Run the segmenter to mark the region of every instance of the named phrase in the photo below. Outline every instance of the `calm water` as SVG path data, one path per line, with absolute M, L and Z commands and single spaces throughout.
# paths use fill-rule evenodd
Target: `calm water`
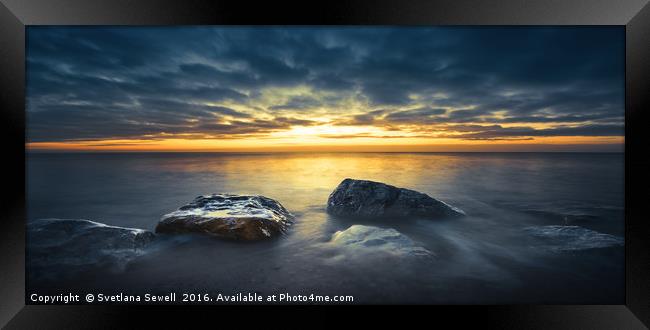
M 288 235 L 277 240 L 258 243 L 235 243 L 200 237 L 179 237 L 157 245 L 150 253 L 131 263 L 125 271 L 100 271 L 54 282 L 36 279 L 38 274 L 30 274 L 30 286 L 54 291 L 70 287 L 111 292 L 164 292 L 229 293 L 242 292 L 306 294 L 354 295 L 356 303 L 572 303 L 621 304 L 624 300 L 624 247 L 616 247 L 565 252 L 548 249 L 543 242 L 526 233 L 525 227 L 570 224 L 621 237 L 624 232 L 624 166 L 622 154 L 465 153 L 451 154 L 398 153 L 334 154 L 47 154 L 30 153 L 27 158 L 28 218 L 80 218 L 121 226 L 153 230 L 160 217 L 202 194 L 215 193 L 260 194 L 277 200 L 298 217 Z M 438 221 L 407 219 L 372 223 L 331 218 L 324 212 L 328 195 L 346 177 L 379 181 L 423 192 L 463 209 L 468 217 Z M 354 224 L 363 224 L 395 229 L 437 255 L 427 261 L 370 254 L 341 256 L 341 251 L 329 244 L 332 234 Z

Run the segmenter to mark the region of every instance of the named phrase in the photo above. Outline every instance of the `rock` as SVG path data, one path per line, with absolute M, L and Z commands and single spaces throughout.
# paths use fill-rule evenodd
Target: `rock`
M 552 251 L 559 252 L 575 251 L 600 248 L 604 248 L 624 245 L 624 239 L 619 237 L 598 232 L 577 226 L 571 226 L 552 225 L 548 226 L 534 226 L 525 228 L 524 231 L 533 236 L 542 240 L 544 248 Z
M 35 268 L 57 268 L 70 272 L 84 268 L 105 266 L 121 270 L 128 262 L 144 253 L 144 248 L 156 237 L 153 233 L 145 230 L 112 226 L 92 221 L 79 219 L 40 219 L 28 223 L 27 232 L 27 250 L 29 266 Z
M 523 211 L 523 212 L 536 217 L 556 223 L 561 223 L 565 225 L 587 224 L 591 223 L 595 223 L 602 220 L 600 217 L 594 215 L 579 213 L 563 213 L 543 210 L 533 209 L 529 209 Z
M 262 196 L 257 196 L 222 194 L 213 194 L 198 197 L 192 202 L 171 213 L 164 215 L 156 228 L 156 233 L 203 233 L 222 238 L 238 240 L 253 241 L 271 238 L 283 234 L 291 224 L 294 216 L 286 210 L 278 201 Z
M 339 185 L 329 196 L 327 206 L 327 212 L 333 215 L 347 217 L 352 216 L 369 218 L 374 217 L 407 217 L 411 216 L 429 218 L 453 217 L 466 215 L 463 211 L 420 192 L 396 187 L 382 183 L 364 180 L 358 180 L 346 178 Z
M 358 225 L 354 225 L 343 231 L 337 231 L 332 237 L 330 243 L 335 246 L 350 249 L 353 253 L 360 254 L 386 254 L 396 256 L 431 256 L 434 254 L 422 247 L 416 245 L 410 238 L 391 228 L 387 229 L 372 226 Z

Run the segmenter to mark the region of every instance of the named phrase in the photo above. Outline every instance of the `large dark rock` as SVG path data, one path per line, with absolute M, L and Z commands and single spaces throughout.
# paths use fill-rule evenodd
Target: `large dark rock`
M 451 217 L 464 215 L 463 211 L 420 192 L 396 187 L 379 182 L 351 179 L 347 178 L 341 182 L 337 188 L 330 194 L 327 205 L 327 211 L 333 215 L 347 217 L 351 216 L 360 217 L 407 217 L 411 216 L 429 218 Z
M 192 202 L 171 213 L 164 215 L 156 228 L 156 233 L 203 233 L 222 238 L 238 240 L 253 241 L 271 238 L 283 234 L 292 223 L 293 217 L 278 201 L 262 196 L 257 196 L 222 194 L 213 194 L 198 197 Z
M 28 266 L 41 274 L 55 276 L 58 272 L 72 273 L 92 268 L 105 267 L 115 270 L 122 270 L 133 259 L 143 254 L 146 246 L 156 237 L 152 232 L 140 229 L 118 227 L 87 220 L 77 219 L 40 219 L 28 222 L 27 231 L 27 246 Z

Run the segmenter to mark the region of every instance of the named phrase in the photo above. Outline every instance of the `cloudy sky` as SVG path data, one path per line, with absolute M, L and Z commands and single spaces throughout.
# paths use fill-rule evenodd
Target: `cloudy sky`
M 27 27 L 27 129 L 29 149 L 156 150 L 374 150 L 400 151 L 509 150 L 526 151 L 549 150 L 620 150 L 624 141 L 624 30 L 619 27 L 391 27 L 318 27 L 290 28 L 268 27 Z

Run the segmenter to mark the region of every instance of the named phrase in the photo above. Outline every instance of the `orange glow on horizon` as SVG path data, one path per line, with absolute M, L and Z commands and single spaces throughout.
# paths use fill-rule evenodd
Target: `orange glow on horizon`
M 311 136 L 271 138 L 211 139 L 183 139 L 173 138 L 142 140 L 133 139 L 129 140 L 119 139 L 83 141 L 49 142 L 36 142 L 26 143 L 26 149 L 32 151 L 136 151 L 193 152 L 261 152 L 266 151 L 289 152 L 293 151 L 306 152 L 361 152 L 365 151 L 408 152 L 419 152 L 488 151 L 532 151 L 561 150 L 573 147 L 586 146 L 608 146 L 611 150 L 623 149 L 624 141 L 624 136 L 596 137 L 573 136 L 569 137 L 538 137 L 526 140 L 467 140 L 447 138 L 391 137 L 361 137 L 339 138 Z

